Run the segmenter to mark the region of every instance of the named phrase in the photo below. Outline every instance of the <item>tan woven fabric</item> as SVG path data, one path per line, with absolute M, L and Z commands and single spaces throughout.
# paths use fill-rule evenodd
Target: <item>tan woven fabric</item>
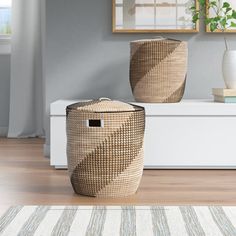
M 167 39 L 159 40 L 140 40 L 131 42 L 130 78 L 131 88 L 136 101 L 141 102 L 148 102 L 152 103 L 157 102 L 179 102 L 182 98 L 184 93 L 187 71 L 187 61 L 188 55 L 187 42 Z
M 75 104 L 67 107 L 67 151 L 69 171 L 72 185 L 76 193 L 90 196 L 113 197 L 127 196 L 136 192 L 142 175 L 143 165 L 143 142 L 145 119 L 145 113 L 143 108 L 116 101 L 91 101 L 93 102 Z M 101 120 L 104 127 L 87 127 L 88 120 Z

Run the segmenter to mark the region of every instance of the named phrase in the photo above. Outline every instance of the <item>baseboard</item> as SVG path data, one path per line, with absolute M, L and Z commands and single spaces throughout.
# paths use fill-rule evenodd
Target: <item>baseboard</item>
M 8 127 L 0 127 L 0 137 L 6 137 L 8 132 Z
M 46 144 L 45 143 L 43 149 L 44 147 L 44 156 L 46 157 L 50 157 L 50 145 Z
M 9 39 L 5 39 L 1 40 L 0 38 L 0 55 L 10 55 L 11 53 L 11 45 Z
M 59 166 L 61 165 L 57 166 L 54 166 L 56 170 L 57 168 L 59 170 L 68 169 L 68 166 L 66 164 L 65 166 L 63 165 Z

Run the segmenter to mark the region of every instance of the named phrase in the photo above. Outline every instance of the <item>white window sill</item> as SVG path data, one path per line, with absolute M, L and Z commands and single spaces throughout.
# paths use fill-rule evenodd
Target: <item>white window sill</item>
M 11 41 L 10 37 L 6 36 L 4 36 L 0 35 L 0 55 L 7 55 L 11 54 Z

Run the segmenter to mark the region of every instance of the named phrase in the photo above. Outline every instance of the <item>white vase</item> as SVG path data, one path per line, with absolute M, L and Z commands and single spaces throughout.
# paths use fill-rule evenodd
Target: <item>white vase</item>
M 226 87 L 229 89 L 236 89 L 236 50 L 226 50 L 223 57 L 222 67 L 223 75 Z

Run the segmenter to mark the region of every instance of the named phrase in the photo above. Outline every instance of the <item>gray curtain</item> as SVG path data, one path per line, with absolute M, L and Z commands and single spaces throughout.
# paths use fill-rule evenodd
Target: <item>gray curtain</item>
M 12 48 L 11 61 L 11 71 L 10 94 L 10 101 L 9 124 L 8 137 L 29 137 L 44 136 L 44 100 L 44 96 L 43 49 L 44 42 L 45 4 L 44 0 L 14 0 L 12 8 L 12 35 L 11 44 Z

